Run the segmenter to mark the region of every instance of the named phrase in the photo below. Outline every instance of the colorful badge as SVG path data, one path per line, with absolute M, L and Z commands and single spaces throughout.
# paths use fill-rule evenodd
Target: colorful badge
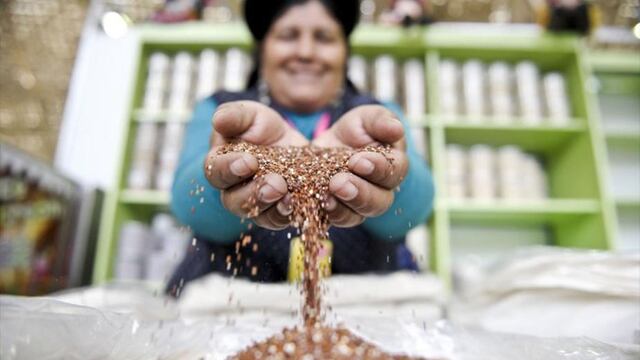
M 288 282 L 296 282 L 301 280 L 304 269 L 304 245 L 300 237 L 294 237 L 290 243 L 290 256 L 289 261 Z M 332 242 L 328 240 L 321 240 L 318 256 L 318 264 L 320 271 L 320 277 L 327 277 L 331 275 L 331 260 L 333 248 Z

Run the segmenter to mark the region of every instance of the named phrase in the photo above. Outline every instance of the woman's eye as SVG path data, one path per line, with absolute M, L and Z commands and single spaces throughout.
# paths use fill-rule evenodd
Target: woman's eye
M 334 41 L 336 37 L 332 34 L 324 31 L 317 31 L 315 35 L 316 40 L 320 41 L 321 42 L 326 42 L 326 43 Z
M 281 40 L 293 40 L 297 38 L 297 31 L 293 30 L 285 30 L 278 33 L 277 38 Z

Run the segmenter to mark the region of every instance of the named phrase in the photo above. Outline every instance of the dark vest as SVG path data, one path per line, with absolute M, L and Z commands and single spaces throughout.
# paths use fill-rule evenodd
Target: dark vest
M 291 238 L 295 237 L 297 233 L 294 228 L 274 231 L 254 226 L 250 232 L 251 242 L 249 246 L 241 247 L 237 253 L 235 244 L 221 244 L 206 239 L 208 234 L 195 234 L 198 241 L 196 246 L 190 246 L 187 255 L 174 274 L 168 284 L 167 291 L 174 295 L 178 295 L 181 284 L 214 271 L 224 274 L 237 276 L 260 282 L 279 282 L 287 279 Z M 383 273 L 401 269 L 416 270 L 415 262 L 406 260 L 412 257 L 404 245 L 404 238 L 391 242 L 377 238 L 362 227 L 342 228 L 330 227 L 329 236 L 333 246 L 333 252 L 331 265 L 333 274 L 348 274 L 372 272 Z M 349 87 L 342 96 L 342 100 L 328 109 L 332 124 L 344 114 L 354 107 L 367 104 L 380 104 L 371 97 L 359 94 Z M 243 92 L 217 92 L 212 96 L 218 105 L 231 101 L 258 99 L 258 93 L 255 87 Z M 284 108 L 275 103 L 270 105 L 284 117 Z M 232 259 L 231 266 L 226 265 L 228 256 Z M 252 267 L 256 267 L 257 272 L 252 272 Z M 253 244 L 258 244 L 255 252 Z

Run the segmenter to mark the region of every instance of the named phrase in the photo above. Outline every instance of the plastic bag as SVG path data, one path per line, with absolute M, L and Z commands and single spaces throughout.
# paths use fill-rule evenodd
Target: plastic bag
M 263 319 L 240 321 L 232 317 L 207 317 L 188 323 L 179 318 L 171 320 L 138 319 L 134 313 L 121 313 L 84 306 L 75 305 L 48 298 L 35 298 L 0 296 L 0 359 L 84 359 L 224 359 L 254 342 L 265 338 L 297 322 L 292 318 L 265 314 Z M 360 317 L 354 316 L 336 319 L 361 336 L 377 344 L 387 351 L 431 358 L 459 360 L 498 360 L 527 359 L 564 360 L 570 359 L 593 360 L 618 360 L 637 359 L 640 353 L 636 347 L 625 349 L 584 338 L 567 338 L 545 339 L 521 335 L 501 334 L 455 327 L 446 322 L 429 324 L 423 321 L 380 316 Z
M 533 247 L 504 254 L 502 258 L 493 263 L 482 264 L 471 257 L 465 258 L 458 262 L 454 270 L 461 295 L 450 307 L 450 314 L 454 322 L 487 330 L 547 337 L 568 337 L 584 336 L 611 343 L 640 345 L 640 253 L 623 253 L 550 247 Z

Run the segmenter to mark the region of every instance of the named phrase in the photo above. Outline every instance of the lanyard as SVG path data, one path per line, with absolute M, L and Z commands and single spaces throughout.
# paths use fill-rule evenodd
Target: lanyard
M 329 112 L 325 112 L 319 117 L 321 118 L 317 121 L 313 134 L 312 139 L 316 139 L 318 137 L 330 127 L 330 116 Z M 286 118 L 287 121 L 289 125 L 295 129 L 296 127 L 294 123 L 288 118 Z

